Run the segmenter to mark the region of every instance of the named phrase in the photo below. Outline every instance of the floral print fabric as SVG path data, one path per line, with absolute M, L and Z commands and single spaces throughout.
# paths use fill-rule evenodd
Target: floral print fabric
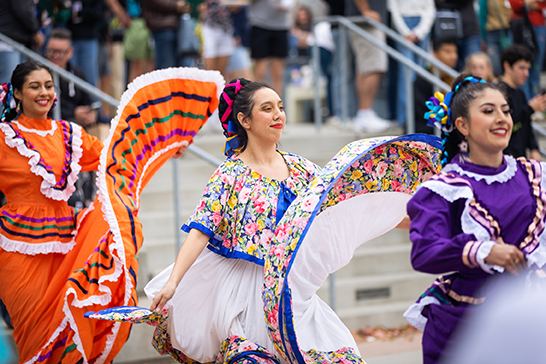
M 195 228 L 210 236 L 209 249 L 228 258 L 241 258 L 263 266 L 275 229 L 277 219 L 278 207 L 280 193 L 297 195 L 301 190 L 305 188 L 318 170 L 317 166 L 302 157 L 287 153 L 279 152 L 283 157 L 289 169 L 289 177 L 283 181 L 276 180 L 262 176 L 248 167 L 235 155 L 229 158 L 219 167 L 211 178 L 194 213 L 182 228 L 186 233 Z
M 323 352 L 315 350 L 303 351 L 298 346 L 292 308 L 292 294 L 288 285 L 288 276 L 299 247 L 315 217 L 327 208 L 362 194 L 387 191 L 411 194 L 419 184 L 440 170 L 440 145 L 439 138 L 421 135 L 394 137 L 381 137 L 353 142 L 341 150 L 317 175 L 306 190 L 301 192 L 297 199 L 293 202 L 280 222 L 265 262 L 265 272 L 263 292 L 264 312 L 270 336 L 278 352 L 284 359 L 293 363 L 365 363 L 351 348 L 343 348 L 330 352 Z

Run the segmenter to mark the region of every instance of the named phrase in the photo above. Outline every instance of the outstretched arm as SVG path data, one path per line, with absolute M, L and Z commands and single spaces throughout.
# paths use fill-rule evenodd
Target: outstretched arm
M 154 311 L 155 310 L 160 311 L 164 306 L 166 302 L 172 298 L 178 285 L 187 271 L 201 253 L 206 246 L 209 240 L 209 236 L 196 229 L 192 229 L 188 235 L 178 254 L 172 273 L 166 285 L 154 298 L 151 305 L 150 310 Z

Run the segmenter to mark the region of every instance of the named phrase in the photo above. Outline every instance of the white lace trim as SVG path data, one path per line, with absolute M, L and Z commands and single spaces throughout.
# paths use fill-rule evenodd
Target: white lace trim
M 51 129 L 46 131 L 42 130 L 27 128 L 20 124 L 17 120 L 14 120 L 10 122 L 18 126 L 19 130 L 30 133 L 33 133 L 38 135 L 42 137 L 45 137 L 49 135 L 53 135 L 57 129 L 57 124 L 55 120 L 51 120 Z
M 67 177 L 67 187 L 63 190 L 57 190 L 52 188 L 57 183 L 55 175 L 49 173 L 42 167 L 38 165 L 41 156 L 39 152 L 28 149 L 21 138 L 17 138 L 13 130 L 5 123 L 0 123 L 0 128 L 4 132 L 6 144 L 11 148 L 16 148 L 20 155 L 29 158 L 30 171 L 37 176 L 42 177 L 43 180 L 39 189 L 43 195 L 54 200 L 59 200 L 67 201 L 75 190 L 74 185 L 78 178 L 78 174 L 81 169 L 79 162 L 82 155 L 82 129 L 78 124 L 71 123 L 73 128 L 72 139 L 72 153 L 71 172 Z
M 504 157 L 507 163 L 505 170 L 495 175 L 484 175 L 467 171 L 463 169 L 458 165 L 454 163 L 451 163 L 445 166 L 442 170 L 442 172 L 455 172 L 461 175 L 465 175 L 474 179 L 478 181 L 484 180 L 489 185 L 495 182 L 503 183 L 509 180 L 515 176 L 517 169 L 517 164 L 515 159 L 511 156 L 505 155 Z
M 173 149 L 178 149 L 185 146 L 187 147 L 190 144 L 185 140 L 180 142 L 174 143 L 159 151 L 152 156 L 147 162 L 143 168 L 140 178 L 137 185 L 136 198 L 136 206 L 138 210 L 140 203 L 140 194 L 142 187 L 142 183 L 146 172 L 150 165 L 161 156 L 165 153 Z
M 418 302 L 411 305 L 405 312 L 403 316 L 409 323 L 420 331 L 424 332 L 425 327 L 428 320 L 426 317 L 421 314 L 424 307 L 431 304 L 441 305 L 438 299 L 434 297 L 430 296 L 425 296 Z
M 29 243 L 21 241 L 12 240 L 0 234 L 0 247 L 4 250 L 10 252 L 14 252 L 27 255 L 31 255 L 55 253 L 67 254 L 70 250 L 71 251 L 76 244 L 75 237 L 68 243 L 63 243 L 59 241 L 55 241 L 43 243 Z
M 65 317 L 61 323 L 54 332 L 48 341 L 42 348 L 49 346 L 59 335 L 66 327 L 69 320 Z M 37 354 L 31 359 L 24 363 L 25 364 L 30 364 L 36 362 L 39 357 L 40 357 L 41 353 L 41 351 Z
M 490 274 L 494 274 L 494 270 L 500 273 L 504 273 L 504 268 L 496 265 L 491 265 L 485 262 L 485 260 L 489 255 L 493 247 L 499 243 L 492 241 L 484 241 L 480 246 L 476 254 L 476 260 L 481 268 L 486 272 Z

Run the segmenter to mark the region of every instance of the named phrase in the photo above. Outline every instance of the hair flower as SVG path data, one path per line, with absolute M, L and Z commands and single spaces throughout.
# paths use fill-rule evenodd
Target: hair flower
M 450 121 L 449 104 L 451 100 L 451 92 L 444 96 L 441 92 L 436 92 L 432 98 L 431 96 L 425 104 L 430 111 L 425 113 L 424 117 L 427 121 L 427 126 L 435 127 L 447 133 L 451 132 L 453 130 L 453 126 Z

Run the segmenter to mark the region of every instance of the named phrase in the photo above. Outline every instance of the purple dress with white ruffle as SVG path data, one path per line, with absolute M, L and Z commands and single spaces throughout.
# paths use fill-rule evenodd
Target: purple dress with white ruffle
M 497 281 L 507 276 L 503 268 L 490 265 L 484 262 L 494 244 L 507 244 L 518 245 L 525 255 L 529 269 L 540 269 L 546 261 L 546 233 L 544 234 L 546 178 L 543 171 L 546 164 L 505 156 L 502 166 L 496 168 L 472 164 L 457 156 L 440 173 L 424 183 L 408 203 L 407 210 L 411 219 L 410 238 L 413 244 L 411 258 L 414 269 L 431 274 L 445 274 L 437 279 L 434 283 L 404 315 L 408 322 L 423 331 L 423 355 L 425 364 L 437 363 L 449 345 L 454 331 L 467 312 L 481 305 Z

